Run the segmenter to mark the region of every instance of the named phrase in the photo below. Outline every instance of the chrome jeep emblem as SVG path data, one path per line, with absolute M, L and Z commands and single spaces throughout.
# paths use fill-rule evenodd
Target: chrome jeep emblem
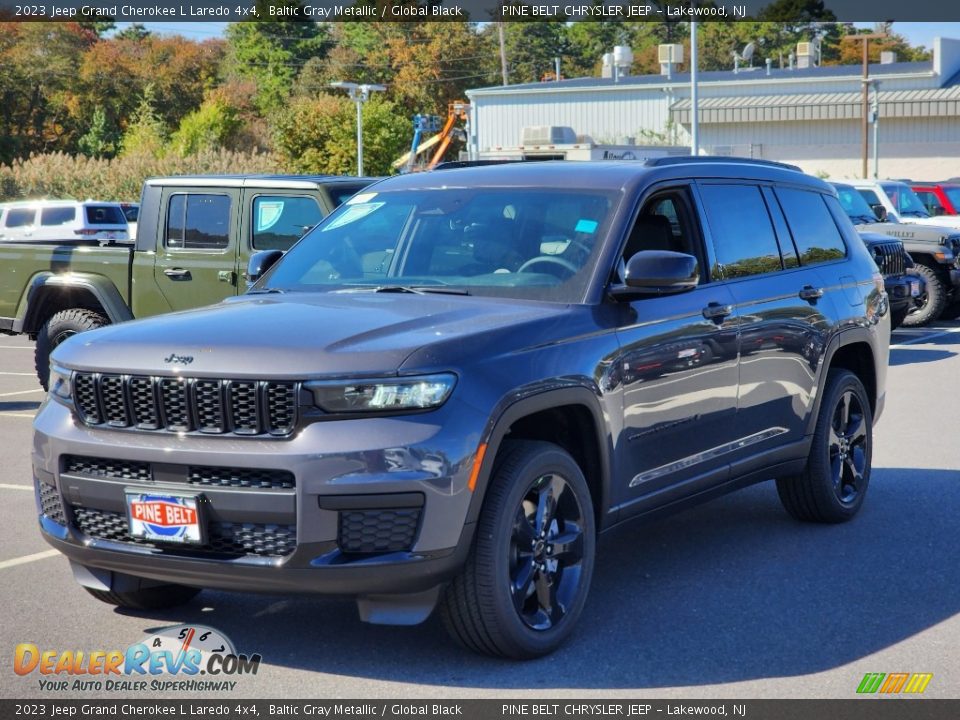
M 172 353 L 164 359 L 165 363 L 188 365 L 192 363 L 194 359 L 192 356 L 186 356 Z

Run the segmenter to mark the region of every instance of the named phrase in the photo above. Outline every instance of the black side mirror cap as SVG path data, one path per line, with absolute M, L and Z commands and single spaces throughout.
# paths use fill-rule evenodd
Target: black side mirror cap
M 881 204 L 872 204 L 871 208 L 877 217 L 879 222 L 887 222 L 888 214 L 886 208 Z
M 614 297 L 628 297 L 644 295 L 662 295 L 679 293 L 694 289 L 699 283 L 699 266 L 697 258 L 689 254 L 660 250 L 638 251 L 627 261 L 623 285 L 611 287 L 611 291 Z
M 248 289 L 262 277 L 284 254 L 281 250 L 273 249 L 256 252 L 252 254 L 248 262 L 247 270 L 245 277 Z

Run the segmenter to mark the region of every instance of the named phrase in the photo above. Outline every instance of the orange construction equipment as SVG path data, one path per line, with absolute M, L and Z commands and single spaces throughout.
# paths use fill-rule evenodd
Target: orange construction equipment
M 454 128 L 457 120 L 468 121 L 470 106 L 467 102 L 459 100 L 448 103 L 448 116 L 445 124 L 438 136 L 440 138 L 438 147 L 426 169 L 430 170 L 440 163 L 452 140 Z

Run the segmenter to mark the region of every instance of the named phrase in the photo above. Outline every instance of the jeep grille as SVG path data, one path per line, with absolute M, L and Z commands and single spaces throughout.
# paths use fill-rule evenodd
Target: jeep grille
M 78 416 L 86 425 L 154 431 L 195 432 L 207 434 L 222 434 L 286 436 L 293 432 L 297 416 L 297 384 L 293 382 L 201 379 L 117 375 L 80 372 L 74 376 L 74 396 Z

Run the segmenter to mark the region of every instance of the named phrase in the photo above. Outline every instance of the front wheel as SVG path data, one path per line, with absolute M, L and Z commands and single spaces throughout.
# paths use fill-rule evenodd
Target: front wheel
M 465 647 L 479 653 L 516 659 L 528 659 L 546 655 L 560 646 L 571 633 L 585 603 L 594 565 L 595 527 L 591 497 L 581 469 L 567 452 L 552 443 L 514 440 L 504 446 L 486 495 L 473 545 L 462 573 L 446 588 L 441 605 L 441 616 L 450 635 Z
M 99 313 L 84 309 L 74 308 L 54 313 L 41 328 L 37 336 L 35 351 L 35 367 L 38 379 L 44 390 L 49 390 L 49 369 L 50 355 L 57 346 L 72 336 L 81 332 L 98 328 L 109 324 L 109 320 Z
M 797 475 L 777 479 L 776 484 L 780 500 L 787 511 L 798 520 L 828 523 L 838 523 L 852 519 L 862 506 L 870 478 L 872 458 L 872 411 L 866 391 L 858 377 L 848 370 L 836 369 L 829 372 L 806 467 Z

